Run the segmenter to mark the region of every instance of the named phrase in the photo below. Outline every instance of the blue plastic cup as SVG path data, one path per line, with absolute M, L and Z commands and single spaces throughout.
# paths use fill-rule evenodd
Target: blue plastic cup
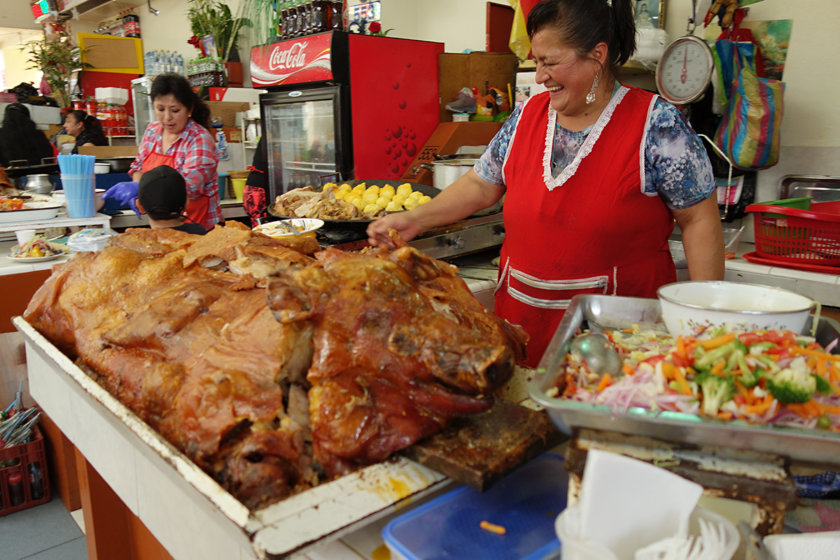
M 61 174 L 62 185 L 65 193 L 67 213 L 70 218 L 86 218 L 95 216 L 95 189 L 94 176 L 92 173 L 88 175 L 79 175 Z

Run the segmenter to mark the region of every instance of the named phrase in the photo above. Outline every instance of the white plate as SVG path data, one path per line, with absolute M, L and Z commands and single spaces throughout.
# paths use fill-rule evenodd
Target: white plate
M 48 220 L 54 218 L 57 214 L 62 205 L 55 202 L 42 202 L 34 201 L 26 203 L 28 208 L 17 210 L 0 211 L 0 224 L 30 221 L 39 221 Z
M 27 263 L 31 263 L 42 262 L 52 260 L 59 258 L 68 254 L 69 253 L 59 253 L 59 254 L 37 257 L 15 257 L 7 254 L 7 258 L 13 261 Z
M 324 221 L 320 219 L 308 218 L 295 218 L 284 220 L 269 222 L 257 226 L 254 230 L 274 238 L 292 237 L 296 235 L 289 230 L 294 227 L 298 231 L 298 235 L 302 235 L 319 229 L 324 225 Z

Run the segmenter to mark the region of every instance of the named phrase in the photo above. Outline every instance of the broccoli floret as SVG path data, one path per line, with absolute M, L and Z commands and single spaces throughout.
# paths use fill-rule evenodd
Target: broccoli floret
M 783 404 L 792 403 L 801 403 L 806 402 L 812 398 L 817 388 L 817 380 L 808 371 L 805 359 L 801 357 L 797 357 L 785 368 L 771 374 L 767 379 L 767 388 L 776 400 Z
M 821 376 L 817 374 L 812 374 L 815 380 L 816 384 L 816 391 L 822 395 L 829 395 L 833 393 L 832 388 L 830 384 L 826 379 Z
M 724 403 L 731 400 L 736 392 L 736 388 L 733 380 L 729 377 L 723 377 L 708 373 L 701 373 L 696 376 L 695 380 L 698 384 L 701 390 L 703 399 L 702 404 L 702 410 L 704 414 L 711 416 L 716 415 Z

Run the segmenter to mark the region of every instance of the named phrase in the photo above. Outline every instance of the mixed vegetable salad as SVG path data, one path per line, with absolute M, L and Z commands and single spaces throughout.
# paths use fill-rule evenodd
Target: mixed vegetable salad
M 826 429 L 840 432 L 840 355 L 831 354 L 838 341 L 834 341 L 824 348 L 811 337 L 784 330 L 737 332 L 711 328 L 696 336 L 672 338 L 667 332 L 636 328 L 603 332 L 616 348 L 623 361 L 620 373 L 595 374 L 588 368 L 585 360 L 573 353 L 567 353 L 565 367 L 547 396 L 566 398 L 589 403 L 607 405 L 618 411 L 639 407 L 654 411 L 676 411 L 723 419 L 737 419 L 755 423 Z

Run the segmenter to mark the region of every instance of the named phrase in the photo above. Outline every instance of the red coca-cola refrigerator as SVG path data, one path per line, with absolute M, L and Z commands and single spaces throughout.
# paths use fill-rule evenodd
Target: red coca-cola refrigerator
M 255 47 L 251 51 L 250 72 L 253 86 L 269 90 L 260 96 L 262 130 L 267 151 L 270 197 L 274 197 L 293 188 L 336 180 L 363 179 L 399 179 L 439 123 L 438 55 L 444 51 L 440 43 L 332 31 Z

